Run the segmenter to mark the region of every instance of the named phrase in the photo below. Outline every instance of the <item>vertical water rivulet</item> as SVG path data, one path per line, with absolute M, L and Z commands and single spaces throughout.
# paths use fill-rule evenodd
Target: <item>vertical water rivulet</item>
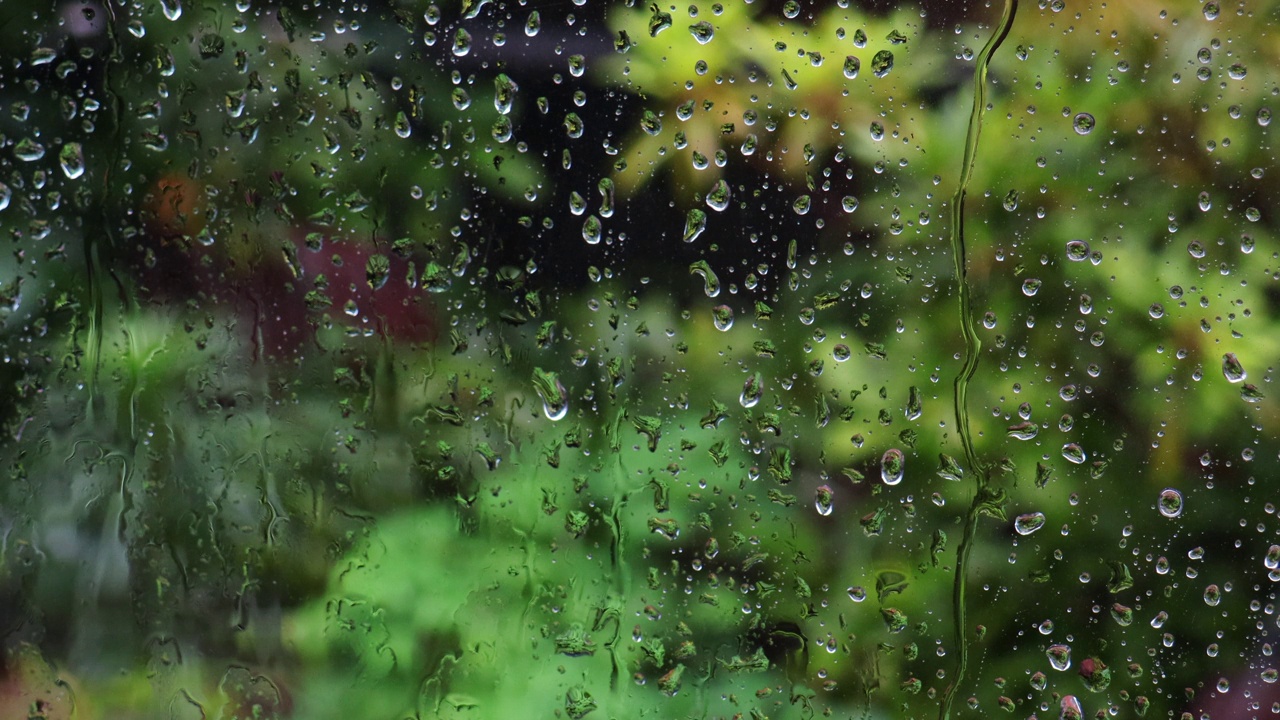
M 965 347 L 962 367 L 954 382 L 954 405 L 957 427 L 965 462 L 976 483 L 974 497 L 966 513 L 962 539 L 958 547 L 953 590 L 954 638 L 957 656 L 954 673 L 944 695 L 940 710 L 940 719 L 948 720 L 955 696 L 965 679 L 968 661 L 966 595 L 968 560 L 979 514 L 984 502 L 989 500 L 988 476 L 986 470 L 980 466 L 973 448 L 967 409 L 967 390 L 977 366 L 981 343 L 975 332 L 971 296 L 967 275 L 967 254 L 964 230 L 964 203 L 975 160 L 975 156 L 986 106 L 986 79 L 989 62 L 1008 34 L 1016 14 L 1018 0 L 1005 0 L 1003 12 L 998 25 L 977 58 L 974 76 L 974 98 L 965 141 L 961 172 L 952 202 L 950 236 L 956 274 L 960 321 Z

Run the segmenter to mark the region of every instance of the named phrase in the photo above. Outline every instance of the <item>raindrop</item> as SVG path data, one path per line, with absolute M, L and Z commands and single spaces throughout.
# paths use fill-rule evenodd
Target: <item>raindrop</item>
M 640 122 L 642 130 L 651 136 L 656 136 L 662 131 L 662 123 L 660 118 L 650 110 L 644 110 Z
M 164 16 L 171 21 L 176 21 L 181 17 L 183 8 L 180 0 L 161 0 L 161 5 Z
M 1046 522 L 1046 518 L 1044 514 L 1040 512 L 1031 513 L 1020 515 L 1015 519 L 1014 526 L 1015 531 L 1020 535 L 1030 535 L 1043 527 Z
M 1167 488 L 1161 492 L 1158 501 L 1158 508 L 1161 515 L 1170 518 L 1176 518 L 1182 514 L 1184 505 L 1182 494 L 1177 490 L 1171 488 Z
M 715 211 L 720 212 L 724 211 L 729 205 L 731 197 L 730 189 L 728 183 L 723 179 L 719 179 L 708 194 L 705 199 L 706 204 Z
M 599 218 L 594 215 L 590 215 L 585 220 L 582 227 L 582 235 L 585 241 L 589 244 L 594 245 L 600 243 L 602 232 L 602 224 Z
M 1204 3 L 1203 12 L 1205 19 L 1211 21 L 1218 19 L 1220 12 L 1220 6 L 1218 2 L 1214 1 Z
M 888 50 L 880 50 L 873 56 L 870 66 L 873 73 L 877 78 L 884 78 L 889 74 L 893 67 L 894 61 L 894 57 L 892 52 Z
M 841 202 L 842 208 L 845 213 L 852 213 L 858 208 L 859 202 L 857 198 L 852 196 L 844 196 Z
M 1247 74 L 1247 67 L 1240 63 L 1235 63 L 1228 67 L 1228 74 L 1230 78 L 1237 80 L 1241 80 L 1245 78 Z
M 752 375 L 744 384 L 739 400 L 741 406 L 748 409 L 758 404 L 762 397 L 763 393 L 763 378 L 761 374 L 757 372 Z M 729 309 L 725 306 L 719 306 L 722 308 Z M 730 318 L 733 316 L 730 310 Z
M 1273 570 L 1280 569 L 1280 545 L 1271 545 L 1268 550 L 1264 558 L 1264 566 L 1269 570 Z
M 85 170 L 85 163 L 81 144 L 77 142 L 65 143 L 59 153 L 59 163 L 64 173 L 68 179 L 74 180 L 82 176 Z
M 557 421 L 565 417 L 568 411 L 568 393 L 559 379 L 557 373 L 543 370 L 535 367 L 532 378 L 535 390 L 542 401 L 543 411 L 547 418 L 553 421 Z
M 1078 113 L 1073 120 L 1073 127 L 1076 133 L 1080 135 L 1087 135 L 1094 129 L 1096 122 L 1093 116 L 1088 113 Z
M 895 448 L 887 451 L 883 454 L 881 461 L 881 477 L 884 484 L 892 486 L 900 483 L 903 479 L 905 462 L 905 457 L 902 451 Z
M 854 79 L 858 76 L 860 69 L 860 59 L 856 56 L 850 55 L 845 58 L 843 69 L 844 78 L 850 79 Z
M 1052 668 L 1058 671 L 1064 671 L 1070 668 L 1071 664 L 1071 650 L 1069 646 L 1062 644 L 1055 644 L 1047 647 L 1046 654 Z
M 1242 382 L 1247 377 L 1247 373 L 1242 364 L 1234 353 L 1227 353 L 1223 355 L 1222 366 L 1222 370 L 1225 377 L 1229 382 L 1234 383 Z
M 1205 589 L 1203 595 L 1204 602 L 1211 607 L 1217 606 L 1221 601 L 1221 591 L 1218 585 L 1214 584 L 1210 584 Z
M 707 217 L 705 211 L 695 208 L 690 210 L 687 215 L 683 235 L 684 242 L 689 243 L 693 242 L 705 230 Z
M 1036 295 L 1042 285 L 1042 281 L 1035 278 L 1028 278 L 1022 282 L 1022 292 L 1025 296 L 1030 297 Z
M 1062 447 L 1061 453 L 1065 459 L 1074 464 L 1081 464 L 1086 461 L 1087 455 L 1079 445 L 1075 443 L 1068 443 Z
M 704 45 L 710 42 L 714 36 L 714 26 L 710 23 L 706 21 L 699 21 L 699 22 L 689 26 L 689 30 L 697 42 Z
M 817 488 L 815 492 L 815 508 L 820 515 L 825 516 L 831 515 L 833 511 L 833 501 L 834 491 L 828 485 L 822 485 Z

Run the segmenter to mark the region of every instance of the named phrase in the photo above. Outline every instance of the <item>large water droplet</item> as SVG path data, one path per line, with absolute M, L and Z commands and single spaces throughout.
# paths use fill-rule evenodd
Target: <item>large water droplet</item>
M 705 230 L 707 217 L 705 211 L 695 208 L 689 211 L 686 217 L 686 221 L 683 236 L 684 242 L 689 243 L 693 242 Z
M 745 408 L 750 408 L 759 403 L 763 393 L 763 378 L 759 372 L 752 374 L 744 384 L 739 400 L 740 404 Z
M 884 78 L 889 74 L 893 67 L 894 61 L 894 57 L 892 52 L 886 49 L 878 51 L 871 60 L 870 67 L 875 77 L 880 78 Z
M 1065 459 L 1074 464 L 1081 464 L 1085 462 L 1087 458 L 1086 454 L 1078 444 L 1074 443 L 1069 443 L 1064 445 L 1061 452 Z
M 59 163 L 64 173 L 68 179 L 74 180 L 82 176 L 85 170 L 85 163 L 81 144 L 76 141 L 64 144 L 59 153 Z
M 1173 518 L 1180 516 L 1183 511 L 1184 505 L 1183 496 L 1178 490 L 1171 488 L 1167 488 L 1161 492 L 1158 501 L 1158 507 L 1159 511 L 1164 517 Z
M 843 66 L 843 75 L 848 79 L 854 79 L 858 76 L 860 69 L 860 58 L 850 55 L 845 58 Z
M 728 183 L 723 179 L 719 179 L 708 193 L 705 200 L 707 205 L 718 212 L 723 211 L 728 207 L 731 197 L 730 189 Z
M 706 21 L 701 21 L 689 26 L 690 32 L 699 44 L 707 44 L 713 39 L 715 30 L 713 25 Z
M 1040 512 L 1031 513 L 1020 515 L 1015 519 L 1014 526 L 1015 531 L 1020 535 L 1029 535 L 1042 528 L 1046 522 L 1046 518 L 1044 514 Z
M 1223 355 L 1222 370 L 1225 377 L 1229 382 L 1234 383 L 1242 382 L 1247 377 L 1247 373 L 1242 364 L 1234 353 L 1227 353 Z
M 568 393 L 554 371 L 545 371 L 540 368 L 535 367 L 532 378 L 535 390 L 542 402 L 543 411 L 547 418 L 553 421 L 557 421 L 565 417 L 568 411 Z
M 831 515 L 833 511 L 833 503 L 834 491 L 828 485 L 822 485 L 817 488 L 815 492 L 815 508 L 820 515 L 825 516 Z
M 1073 120 L 1073 127 L 1076 133 L 1080 135 L 1087 135 L 1094 129 L 1096 122 L 1093 116 L 1088 113 L 1078 113 Z
M 1071 664 L 1071 648 L 1063 644 L 1055 644 L 1048 647 L 1046 653 L 1052 668 L 1059 671 L 1064 671 L 1070 668 Z
M 900 483 L 903 479 L 905 466 L 905 457 L 902 451 L 896 448 L 886 451 L 883 455 L 881 461 L 881 477 L 884 484 L 892 486 Z

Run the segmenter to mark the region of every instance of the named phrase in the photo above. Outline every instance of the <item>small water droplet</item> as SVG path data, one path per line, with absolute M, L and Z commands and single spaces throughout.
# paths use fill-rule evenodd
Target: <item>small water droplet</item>
M 1203 599 L 1206 604 L 1211 607 L 1214 607 L 1220 604 L 1221 600 L 1221 590 L 1217 584 L 1210 584 L 1205 589 L 1203 595 Z

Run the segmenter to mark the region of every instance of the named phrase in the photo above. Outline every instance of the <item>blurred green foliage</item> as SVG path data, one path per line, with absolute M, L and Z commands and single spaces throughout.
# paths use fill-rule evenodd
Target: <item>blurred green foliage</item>
M 981 467 L 964 467 L 951 389 L 963 353 L 948 225 L 972 101 L 973 57 L 990 35 L 1000 7 L 774 2 L 675 5 L 466 3 L 197 5 L 105 2 L 6 8 L 0 91 L 0 229 L 12 242 L 0 265 L 4 400 L 0 513 L 0 715 L 16 717 L 690 717 L 929 716 L 937 713 L 957 671 L 958 637 L 971 653 L 951 714 L 1233 716 L 1275 711 L 1276 409 L 1268 387 L 1279 343 L 1270 101 L 1277 93 L 1277 5 L 1025 2 L 990 68 L 987 111 L 967 201 L 968 276 L 983 350 L 968 406 Z M 971 627 L 954 628 L 955 554 L 974 517 L 965 603 Z

